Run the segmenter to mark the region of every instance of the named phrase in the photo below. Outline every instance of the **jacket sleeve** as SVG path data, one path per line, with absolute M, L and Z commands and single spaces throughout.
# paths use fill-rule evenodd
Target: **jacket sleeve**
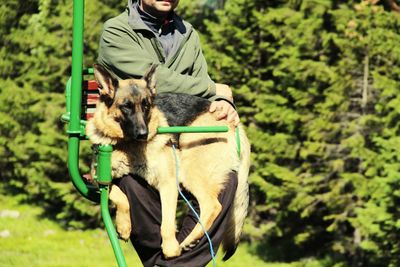
M 196 44 L 196 49 L 197 53 L 196 56 L 196 60 L 194 61 L 193 74 L 194 76 L 199 77 L 206 77 L 209 79 L 207 64 L 201 48 L 200 41 L 198 34 L 194 30 L 194 36 Z M 226 101 L 230 104 L 236 109 L 236 107 L 233 102 L 230 101 L 230 100 L 223 96 L 214 94 L 214 95 L 207 97 L 211 101 L 218 101 L 222 100 Z
M 115 73 L 119 78 L 141 78 L 146 72 L 152 64 L 159 64 L 159 62 L 155 62 L 154 58 L 131 37 L 127 34 L 123 28 L 110 25 L 106 23 L 100 39 L 100 45 L 98 62 Z M 207 74 L 207 69 L 204 57 L 201 52 L 199 45 L 193 49 L 198 49 L 199 52 L 193 66 L 193 75 L 181 74 L 168 68 L 161 63 L 156 70 L 156 84 L 157 92 L 167 92 L 184 93 L 209 98 L 215 96 L 215 84 Z

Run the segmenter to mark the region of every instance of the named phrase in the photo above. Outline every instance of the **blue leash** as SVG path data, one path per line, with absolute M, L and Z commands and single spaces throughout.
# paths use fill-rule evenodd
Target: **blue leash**
M 184 200 L 187 204 L 188 206 L 195 215 L 199 223 L 203 230 L 208 241 L 211 255 L 213 264 L 213 267 L 216 267 L 216 262 L 215 255 L 211 239 L 206 230 L 203 224 L 200 219 L 200 217 L 188 200 L 182 192 L 180 187 L 179 184 L 179 165 L 178 158 L 176 153 L 176 149 L 174 144 L 172 144 L 173 151 L 175 159 L 176 165 L 176 184 L 180 195 Z

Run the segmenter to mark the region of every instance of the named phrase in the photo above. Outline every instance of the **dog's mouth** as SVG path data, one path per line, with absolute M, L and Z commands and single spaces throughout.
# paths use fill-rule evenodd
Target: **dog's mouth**
M 126 141 L 135 142 L 147 142 L 148 135 L 147 134 L 145 135 L 137 135 L 130 133 L 131 134 L 127 133 L 125 135 L 125 139 Z
M 148 129 L 146 124 L 139 123 L 138 120 L 130 118 L 126 118 L 121 121 L 121 127 L 124 133 L 125 138 L 132 141 L 147 141 L 148 135 Z
M 147 141 L 147 139 L 148 135 L 146 134 L 144 135 L 139 135 L 134 138 L 136 141 L 143 142 Z

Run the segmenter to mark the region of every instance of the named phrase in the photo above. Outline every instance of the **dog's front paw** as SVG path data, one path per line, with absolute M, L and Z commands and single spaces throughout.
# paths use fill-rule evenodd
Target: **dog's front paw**
M 178 241 L 176 239 L 172 239 L 169 241 L 163 241 L 162 245 L 161 245 L 163 253 L 166 259 L 177 257 L 181 255 L 181 248 L 179 245 Z
M 195 247 L 200 241 L 201 240 L 196 240 L 192 242 L 189 242 L 191 243 L 185 242 L 185 241 L 180 244 L 181 249 L 185 251 L 188 251 Z
M 131 231 L 131 227 L 127 225 L 119 226 L 117 224 L 117 231 L 120 239 L 125 240 L 123 241 L 128 241 L 130 236 Z
M 116 221 L 116 229 L 118 234 L 121 240 L 128 241 L 131 233 L 131 221 L 129 215 L 122 214 L 118 214 L 117 212 Z

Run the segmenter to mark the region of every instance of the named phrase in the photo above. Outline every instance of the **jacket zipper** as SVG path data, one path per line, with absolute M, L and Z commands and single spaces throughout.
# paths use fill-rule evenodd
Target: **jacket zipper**
M 190 30 L 183 40 L 182 41 L 179 47 L 174 55 L 168 60 L 167 65 L 169 67 L 174 63 L 179 54 L 183 47 L 184 46 L 191 35 L 193 31 L 193 30 L 191 27 Z
M 152 37 L 154 38 L 151 38 L 151 42 L 153 46 L 153 47 L 155 50 L 157 55 L 160 62 L 164 64 L 165 63 L 165 59 L 161 51 L 160 52 L 160 47 L 159 47 L 157 38 L 156 37 Z
M 168 60 L 167 65 L 169 67 L 171 66 L 178 56 L 183 47 L 184 46 L 191 35 L 193 31 L 191 27 L 190 30 L 183 40 L 182 40 L 180 45 L 175 54 Z M 155 37 L 151 38 L 151 42 L 155 50 L 159 60 L 162 64 L 166 63 L 165 57 L 164 57 L 162 52 L 161 52 L 158 39 L 154 36 Z

